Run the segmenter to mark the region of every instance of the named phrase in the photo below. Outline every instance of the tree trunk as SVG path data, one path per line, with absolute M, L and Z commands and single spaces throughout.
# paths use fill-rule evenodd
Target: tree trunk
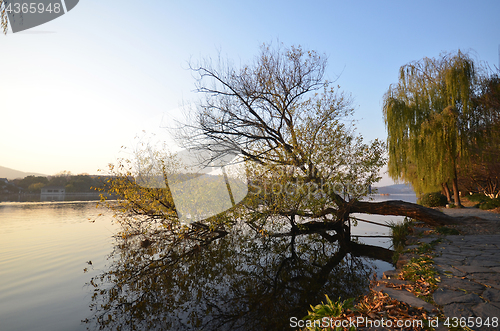
M 452 203 L 451 198 L 449 187 L 448 188 L 447 182 L 443 183 L 442 182 L 442 186 L 443 190 L 445 193 L 448 203 Z
M 433 226 L 439 226 L 457 224 L 457 219 L 445 214 L 440 211 L 415 204 L 399 200 L 388 200 L 390 201 L 378 202 L 355 201 L 349 208 L 349 213 L 362 213 L 373 214 L 388 215 L 407 216 L 426 223 Z
M 460 200 L 458 186 L 457 179 L 456 175 L 454 179 L 453 177 L 453 183 L 454 199 L 455 205 L 459 207 L 462 207 Z

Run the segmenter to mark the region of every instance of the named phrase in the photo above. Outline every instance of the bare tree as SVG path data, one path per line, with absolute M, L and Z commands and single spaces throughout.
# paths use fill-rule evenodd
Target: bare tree
M 318 231 L 332 228 L 335 222 L 347 222 L 351 212 L 409 216 L 435 225 L 452 224 L 455 219 L 440 212 L 402 201 L 395 201 L 375 203 L 360 201 L 361 197 L 367 193 L 367 187 L 379 180 L 378 171 L 384 163 L 384 144 L 377 140 L 365 145 L 360 135 L 355 134 L 350 97 L 324 79 L 327 59 L 313 51 L 306 52 L 300 47 L 272 47 L 263 45 L 259 56 L 252 65 L 247 65 L 238 69 L 220 60 L 217 65 L 207 61 L 191 68 L 197 76 L 197 90 L 206 97 L 199 104 L 192 123 L 183 125 L 179 137 L 185 147 L 213 151 L 213 156 L 208 163 L 229 153 L 239 153 L 248 161 L 252 161 L 250 179 L 259 192 L 271 185 L 280 184 L 282 188 L 293 183 L 293 191 L 274 193 L 267 210 L 277 215 L 290 217 L 297 216 L 316 220 L 306 223 L 310 230 Z M 266 198 L 258 199 L 260 211 Z

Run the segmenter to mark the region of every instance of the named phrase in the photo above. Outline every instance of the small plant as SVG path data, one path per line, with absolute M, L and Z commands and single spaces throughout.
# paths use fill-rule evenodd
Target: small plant
M 406 238 L 411 232 L 412 219 L 405 217 L 405 218 L 402 223 L 388 222 L 387 224 L 391 227 L 392 233 L 392 237 L 393 245 L 396 250 L 400 250 L 401 249 L 405 246 Z
M 428 207 L 437 207 L 446 206 L 447 202 L 447 198 L 442 194 L 439 192 L 435 192 L 431 193 L 426 193 L 422 195 L 418 202 L 421 205 Z
M 442 227 L 437 227 L 435 230 L 436 233 L 443 235 L 459 235 L 460 233 L 458 230 L 444 226 L 440 226 Z
M 321 330 L 321 321 L 323 321 L 323 318 L 331 318 L 340 317 L 345 310 L 351 309 L 355 306 L 353 305 L 354 299 L 352 298 L 342 301 L 341 302 L 340 297 L 336 302 L 332 302 L 330 298 L 325 294 L 327 302 L 319 304 L 313 307 L 311 304 L 312 311 L 308 311 L 308 315 L 303 320 L 318 321 L 320 323 L 314 323 L 314 327 L 308 327 L 307 330 Z M 353 331 L 357 328 L 351 327 L 348 331 Z M 339 327 L 333 330 L 343 330 Z M 315 325 L 318 324 L 318 326 Z

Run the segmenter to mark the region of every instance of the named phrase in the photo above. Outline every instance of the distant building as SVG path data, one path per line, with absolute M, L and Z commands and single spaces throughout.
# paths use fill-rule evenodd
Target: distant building
M 65 197 L 66 191 L 65 192 L 65 187 L 61 186 L 46 186 L 41 189 L 41 201 L 63 201 Z
M 61 186 L 46 186 L 41 189 L 41 194 L 44 195 L 44 194 L 51 195 L 63 195 L 67 192 L 65 192 L 65 187 Z

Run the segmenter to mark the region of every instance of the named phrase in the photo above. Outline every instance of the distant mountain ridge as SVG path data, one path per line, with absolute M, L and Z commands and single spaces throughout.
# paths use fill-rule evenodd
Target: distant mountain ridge
M 21 178 L 32 175 L 35 176 L 46 176 L 48 175 L 38 173 L 30 172 L 24 172 L 9 168 L 0 166 L 0 178 L 6 178 L 10 180 Z
M 415 194 L 414 190 L 413 189 L 410 184 L 395 184 L 393 185 L 386 186 L 380 187 L 374 187 L 377 189 L 377 193 L 380 194 Z

